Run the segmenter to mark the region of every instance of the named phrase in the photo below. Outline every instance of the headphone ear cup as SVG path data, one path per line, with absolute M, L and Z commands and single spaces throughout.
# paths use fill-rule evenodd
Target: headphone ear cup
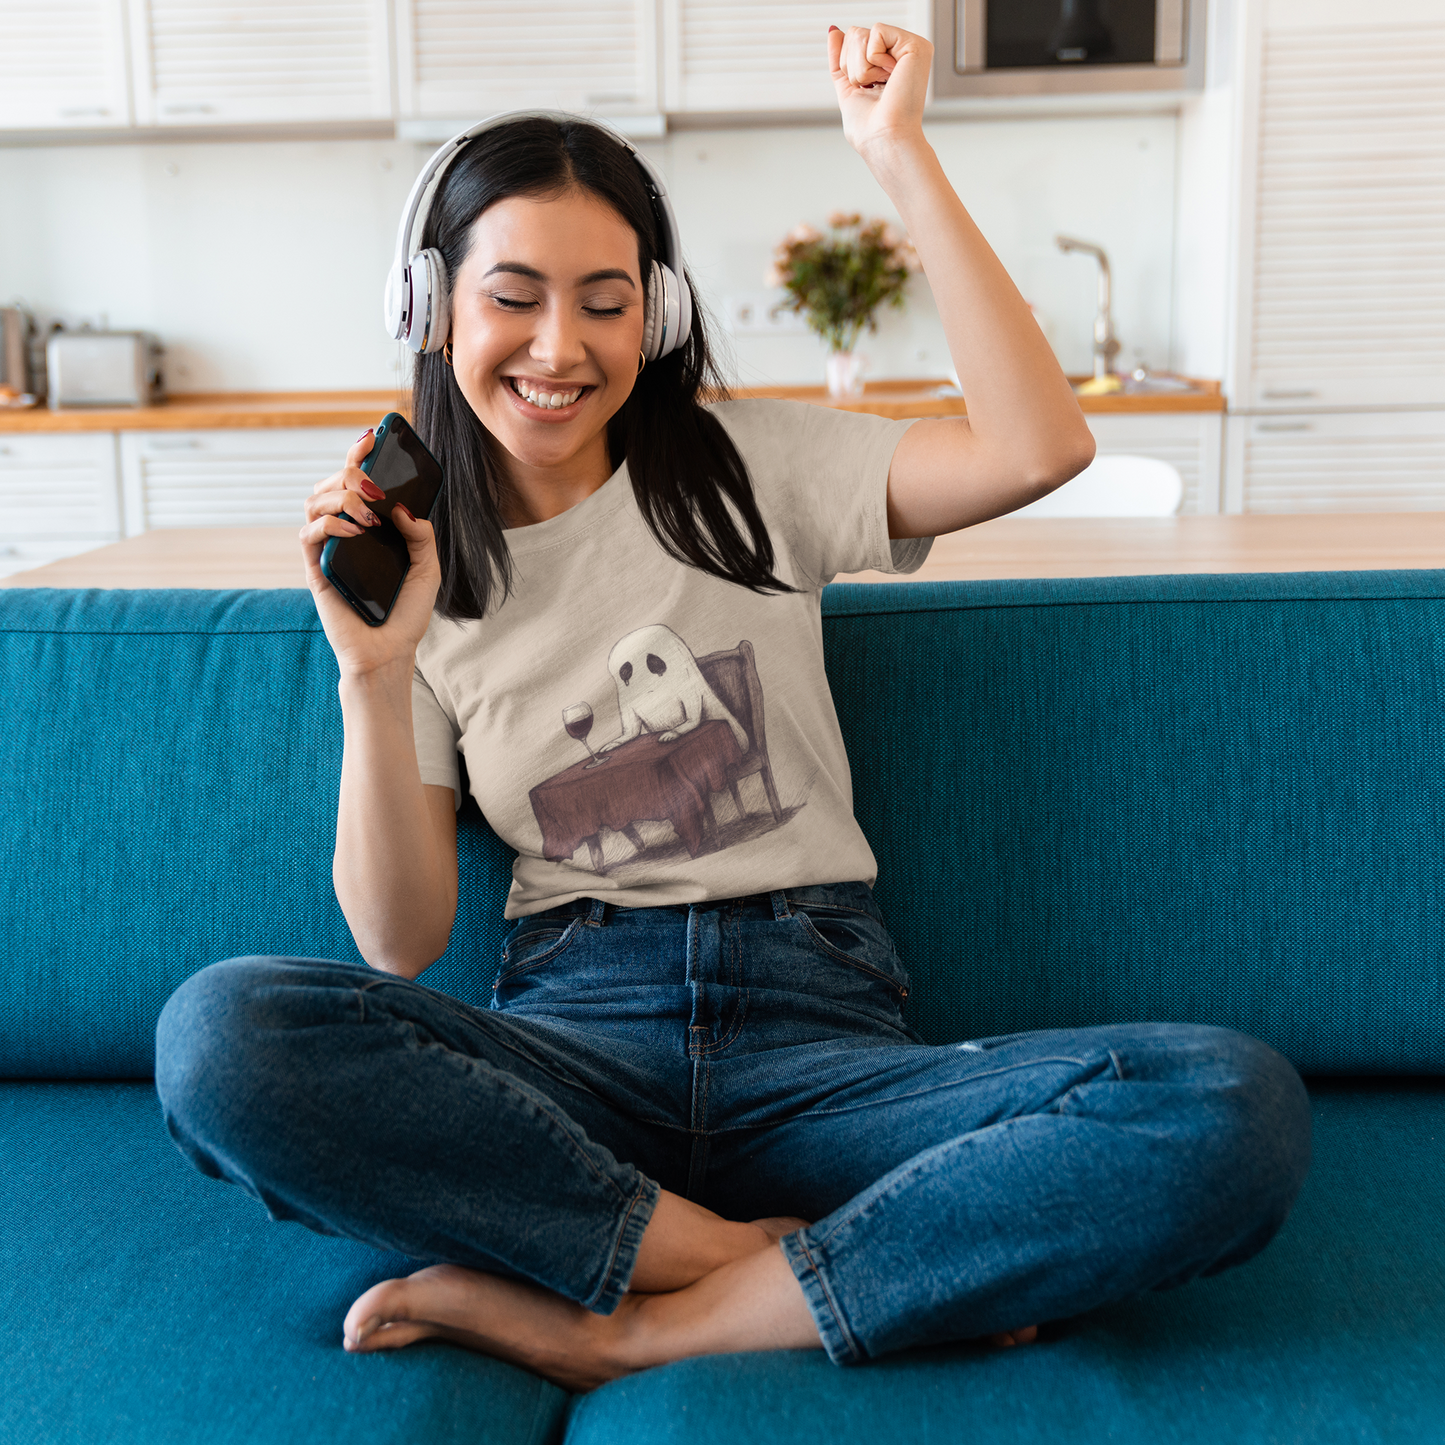
M 665 314 L 664 288 L 659 264 L 653 261 L 650 268 L 644 307 L 644 325 L 641 348 L 647 363 L 657 359 L 659 342 L 662 330 L 662 319 Z
M 430 248 L 415 254 L 410 265 L 411 304 L 406 342 L 415 353 L 428 354 L 441 351 L 449 336 L 450 328 L 449 287 L 444 259 L 438 250 Z
M 649 362 L 669 354 L 678 349 L 685 337 L 680 331 L 681 307 L 679 283 L 674 273 L 664 264 L 653 262 L 649 281 L 642 350 Z

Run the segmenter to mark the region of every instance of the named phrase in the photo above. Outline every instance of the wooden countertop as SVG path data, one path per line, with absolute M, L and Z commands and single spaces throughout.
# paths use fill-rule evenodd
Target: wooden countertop
M 1445 513 L 1414 513 L 1246 515 L 1135 519 L 1002 518 L 937 539 L 928 563 L 909 580 L 927 580 L 1445 568 Z M 295 528 L 238 527 L 155 531 L 0 580 L 5 587 L 103 587 L 267 588 L 304 586 Z M 866 573 L 838 580 L 876 581 L 897 579 Z
M 966 415 L 966 407 L 961 395 L 939 396 L 939 390 L 950 386 L 946 381 L 900 380 L 869 382 L 863 397 L 854 399 L 831 399 L 823 386 L 783 386 L 735 389 L 734 396 L 792 399 L 845 411 L 864 412 L 891 418 L 906 418 Z M 1082 411 L 1089 413 L 1223 412 L 1227 407 L 1218 381 L 1192 379 L 1195 391 L 1146 395 L 1118 393 L 1102 396 L 1077 398 Z M 1076 385 L 1086 378 L 1072 377 Z
M 78 408 L 54 410 L 42 406 L 22 410 L 0 409 L 0 432 L 71 432 L 357 426 L 361 432 L 392 410 L 410 413 L 410 394 L 387 391 L 336 391 L 281 393 L 197 393 L 172 397 L 155 406 L 135 408 Z
M 0 433 L 40 433 L 351 426 L 363 430 L 391 410 L 410 414 L 409 392 L 373 391 L 198 393 L 174 396 L 155 406 L 136 408 L 0 409 Z M 869 382 L 861 399 L 831 400 L 822 386 L 787 386 L 736 389 L 738 397 L 777 397 L 894 418 L 963 415 L 967 411 L 961 396 L 937 396 L 946 381 L 901 380 Z M 1079 398 L 1085 413 L 1214 412 L 1226 410 L 1218 381 L 1198 381 L 1193 392 L 1152 395 L 1115 395 Z

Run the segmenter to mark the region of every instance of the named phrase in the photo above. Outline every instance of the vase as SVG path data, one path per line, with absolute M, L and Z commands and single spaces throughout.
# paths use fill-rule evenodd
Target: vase
M 849 351 L 835 351 L 828 355 L 826 363 L 826 382 L 829 396 L 836 399 L 862 397 L 864 389 L 863 374 L 866 367 L 866 358 L 860 353 Z

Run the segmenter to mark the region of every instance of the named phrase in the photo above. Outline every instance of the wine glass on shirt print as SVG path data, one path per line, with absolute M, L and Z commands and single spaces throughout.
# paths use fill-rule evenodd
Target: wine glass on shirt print
M 598 755 L 585 740 L 593 725 L 594 717 L 590 705 L 585 702 L 565 707 L 562 714 L 565 729 L 569 737 L 583 743 L 592 759 L 584 767 L 590 769 L 610 761 L 610 755 Z

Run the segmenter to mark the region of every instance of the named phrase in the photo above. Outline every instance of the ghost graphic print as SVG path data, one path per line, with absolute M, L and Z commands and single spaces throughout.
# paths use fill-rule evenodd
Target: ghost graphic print
M 696 656 L 683 638 L 664 624 L 650 624 L 628 633 L 613 646 L 606 660 L 617 707 L 619 732 L 596 747 L 596 756 L 577 761 L 529 790 L 532 808 L 542 834 L 543 856 L 551 861 L 580 860 L 585 846 L 586 867 L 595 872 L 674 857 L 680 845 L 691 858 L 750 839 L 788 821 L 777 792 L 766 747 L 762 691 L 752 644 L 745 639 L 732 648 Z M 756 775 L 761 781 L 767 811 L 750 808 L 738 785 Z M 731 799 L 731 817 L 720 827 L 713 798 L 724 791 Z M 594 695 L 600 736 L 607 738 L 600 697 Z M 592 714 L 591 706 L 575 703 L 566 712 Z
M 667 626 L 655 624 L 630 633 L 615 645 L 608 659 L 608 669 L 616 683 L 623 730 L 620 736 L 602 747 L 603 752 L 614 749 L 647 731 L 659 734 L 659 741 L 670 742 L 706 721 L 716 719 L 727 722 L 740 749 L 745 753 L 749 744 L 745 731 L 709 685 L 688 645 Z

